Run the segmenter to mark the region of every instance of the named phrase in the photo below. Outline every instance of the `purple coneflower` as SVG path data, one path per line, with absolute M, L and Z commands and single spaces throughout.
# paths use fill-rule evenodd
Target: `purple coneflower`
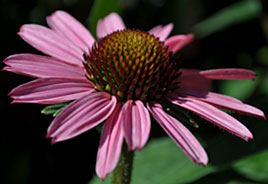
M 87 29 L 68 13 L 61 11 L 57 11 L 47 18 L 47 22 L 50 28 L 34 24 L 23 25 L 18 33 L 22 39 L 40 51 L 49 56 L 45 56 L 30 54 L 18 54 L 7 57 L 4 61 L 7 65 L 4 70 L 33 77 L 37 79 L 13 89 L 9 95 L 15 100 L 11 103 L 27 103 L 54 104 L 72 101 L 53 121 L 48 129 L 47 137 L 51 137 L 53 143 L 69 139 L 78 135 L 105 122 L 97 155 L 96 171 L 99 177 L 103 179 L 114 169 L 119 159 L 122 146 L 125 138 L 129 150 L 142 149 L 148 140 L 151 124 L 150 114 L 193 162 L 197 164 L 206 165 L 208 161 L 207 154 L 197 140 L 184 125 L 165 111 L 162 106 L 163 103 L 169 102 L 188 110 L 216 125 L 247 141 L 253 138 L 252 134 L 245 126 L 228 114 L 218 109 L 217 107 L 257 117 L 265 118 L 263 112 L 232 97 L 210 92 L 210 80 L 227 79 L 252 80 L 255 76 L 255 72 L 243 69 L 219 69 L 200 71 L 181 69 L 173 55 L 183 47 L 193 40 L 193 35 L 178 35 L 167 38 L 173 28 L 173 24 L 162 26 L 157 26 L 147 32 L 140 31 L 126 28 L 122 20 L 116 13 L 112 13 L 97 23 L 97 42 Z

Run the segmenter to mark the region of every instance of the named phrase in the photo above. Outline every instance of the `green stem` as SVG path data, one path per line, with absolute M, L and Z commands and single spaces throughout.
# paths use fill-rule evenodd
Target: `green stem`
M 131 175 L 134 152 L 133 151 L 129 151 L 126 145 L 127 144 L 123 144 L 122 150 L 121 154 L 120 159 L 116 167 L 112 173 L 111 184 L 130 184 L 131 179 Z

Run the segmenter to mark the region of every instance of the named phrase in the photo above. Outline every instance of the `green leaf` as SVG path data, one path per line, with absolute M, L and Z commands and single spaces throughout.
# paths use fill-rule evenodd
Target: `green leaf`
M 231 96 L 238 99 L 243 100 L 241 101 L 245 100 L 251 95 L 258 84 L 260 80 L 259 74 L 260 72 L 260 70 L 255 69 L 255 71 L 257 74 L 256 78 L 253 80 L 228 80 L 220 81 L 220 83 L 219 92 L 226 95 Z
M 244 100 L 252 93 L 258 82 L 258 79 L 253 81 L 249 80 L 231 80 L 221 81 L 220 89 L 220 93 L 242 100 Z
M 241 160 L 237 162 L 233 165 L 234 169 L 245 177 L 250 179 L 259 181 L 264 182 L 268 182 L 268 150 L 266 150 L 259 153 Z
M 132 184 L 146 184 L 150 183 L 157 184 L 172 184 L 185 183 L 193 181 L 198 179 L 214 171 L 216 169 L 208 165 L 205 167 L 196 165 L 191 161 L 186 156 L 181 150 L 171 139 L 166 137 L 161 139 L 151 140 L 147 146 L 141 151 L 135 153 L 132 180 Z M 109 182 L 109 177 L 103 182 L 96 177 L 89 184 L 105 184 Z
M 266 46 L 261 48 L 257 51 L 256 55 L 257 59 L 257 60 L 260 64 L 267 65 L 268 63 L 268 46 Z
M 70 102 L 64 102 L 66 103 L 62 103 L 51 105 L 50 105 L 44 108 L 41 112 L 43 114 L 49 115 L 53 115 L 54 117 L 58 115 Z
M 227 181 L 229 182 L 225 184 L 256 184 L 256 182 L 248 182 L 236 180 L 231 180 L 233 181 Z M 216 180 L 215 182 L 217 182 Z
M 261 4 L 259 0 L 243 0 L 245 1 L 240 1 L 229 6 L 219 11 L 210 17 L 206 19 L 194 26 L 194 32 L 201 37 L 204 37 L 209 35 L 226 28 L 227 27 L 231 25 L 240 23 L 248 20 L 258 16 L 259 14 L 260 16 L 261 8 Z
M 257 88 L 259 93 L 263 94 L 267 94 L 268 92 L 268 76 L 264 70 L 266 70 L 262 68 L 255 68 L 253 71 L 257 72 L 255 73 L 257 74 L 255 79 L 253 80 L 229 80 L 221 81 L 221 84 L 219 88 L 219 92 L 223 94 L 237 98 L 243 101 L 244 100 L 246 100 L 249 96 L 253 94 L 253 91 Z
M 109 13 L 114 12 L 120 13 L 121 9 L 121 0 L 95 0 L 89 17 L 89 27 L 91 32 L 95 37 L 96 35 L 96 27 L 98 20 L 108 15 Z

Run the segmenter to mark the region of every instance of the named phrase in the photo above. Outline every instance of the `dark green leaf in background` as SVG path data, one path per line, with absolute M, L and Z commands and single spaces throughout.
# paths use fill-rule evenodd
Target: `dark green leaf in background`
M 266 150 L 254 155 L 241 160 L 237 162 L 233 165 L 234 169 L 245 177 L 251 179 L 263 182 L 268 182 L 268 151 L 266 148 Z
M 121 0 L 95 0 L 89 17 L 89 27 L 91 32 L 95 37 L 96 35 L 96 28 L 98 20 L 106 16 L 110 13 L 112 12 L 116 12 L 120 14 L 121 10 Z
M 231 25 L 243 22 L 258 16 L 259 14 L 260 16 L 261 8 L 261 4 L 259 0 L 246 0 L 242 1 L 239 1 L 227 7 L 222 9 L 213 15 L 202 21 L 196 25 L 194 27 L 194 33 L 201 37 L 205 37 L 218 31 L 222 30 L 227 27 Z
M 147 184 L 151 183 L 156 184 L 172 184 L 185 183 L 193 181 L 198 179 L 216 170 L 210 166 L 203 167 L 194 164 L 169 137 L 165 137 L 160 139 L 150 140 L 148 145 L 140 152 L 136 151 L 135 154 L 132 179 L 132 184 Z M 109 177 L 103 182 L 98 178 L 96 176 L 90 184 L 102 184 L 109 183 Z
M 268 94 L 268 75 L 266 74 L 267 72 L 260 68 L 253 69 L 256 73 L 257 74 L 254 80 L 229 80 L 221 81 L 221 84 L 219 88 L 219 92 L 226 95 L 231 96 L 235 98 L 239 99 L 243 101 L 247 99 L 250 95 L 252 95 L 254 91 L 257 87 L 258 86 L 259 93 L 264 94 Z

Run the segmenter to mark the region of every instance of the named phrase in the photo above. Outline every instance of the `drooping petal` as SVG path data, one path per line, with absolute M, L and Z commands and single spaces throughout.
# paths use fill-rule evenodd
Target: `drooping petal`
M 97 93 L 92 93 L 80 99 L 73 102 L 69 105 L 55 118 L 51 124 L 48 129 L 47 137 L 52 137 L 52 143 L 57 142 L 69 139 L 78 135 L 96 126 L 105 120 L 110 116 L 114 109 L 116 105 L 116 99 L 114 96 L 110 96 L 108 93 L 102 92 L 95 92 Z
M 96 163 L 96 172 L 99 177 L 103 180 L 104 180 L 107 175 L 115 168 L 119 160 L 120 155 L 122 147 L 123 139 L 123 133 L 121 119 L 121 109 L 120 104 L 118 104 L 114 111 L 106 121 L 103 130 L 101 138 L 97 156 Z
M 249 130 L 242 124 L 234 118 L 226 113 L 207 103 L 197 100 L 185 97 L 175 97 L 170 101 L 175 104 L 191 111 L 195 113 L 199 116 L 209 121 L 223 129 L 230 132 L 239 137 L 247 141 L 250 139 L 253 139 L 253 136 Z
M 90 93 L 94 91 L 92 84 L 85 80 L 73 79 L 45 78 L 43 79 L 38 79 L 19 86 L 11 91 L 9 95 L 15 100 L 11 103 L 30 103 L 49 104 L 53 104 L 60 103 L 77 99 Z
M 82 66 L 83 56 L 83 51 L 77 47 L 72 43 L 66 39 L 61 35 L 45 27 L 38 25 L 29 24 L 27 25 L 23 25 L 20 30 L 19 34 L 23 40 L 24 40 L 38 50 L 46 54 L 51 56 L 62 60 L 79 66 Z
M 187 35 L 176 35 L 169 38 L 165 41 L 165 46 L 168 46 L 168 51 L 173 51 L 171 52 L 175 53 L 188 44 L 193 41 L 194 37 L 194 35 L 193 34 L 189 34 Z
M 176 143 L 193 162 L 197 164 L 201 164 L 205 166 L 207 164 L 208 160 L 207 154 L 200 144 L 187 128 L 183 126 L 180 122 L 166 113 L 165 113 L 160 104 L 153 102 L 155 103 L 147 104 L 147 107 L 149 111 L 155 119 L 161 126 L 166 132 Z
M 264 113 L 260 110 L 252 106 L 245 104 L 239 100 L 236 99 L 228 96 L 211 92 L 194 91 L 185 89 L 180 89 L 176 91 L 177 93 L 178 94 L 199 100 L 212 104 L 218 107 L 237 112 L 245 114 L 252 116 L 259 117 L 265 119 L 265 117 Z
M 160 25 L 159 25 L 153 28 L 149 31 L 149 33 L 155 35 L 153 36 L 159 37 L 160 42 L 161 41 L 165 41 L 171 32 L 174 26 L 173 23 L 171 23 L 164 26 Z
M 31 54 L 15 54 L 17 55 L 12 55 L 5 59 L 4 61 L 8 66 L 2 69 L 4 70 L 12 72 L 37 78 L 68 78 L 85 79 L 85 75 L 83 69 L 79 67 L 62 61 L 51 57 L 37 55 Z
M 252 80 L 256 76 L 255 72 L 251 71 L 252 70 L 242 69 L 231 68 L 228 68 L 224 69 L 214 69 L 202 71 L 200 71 L 200 74 L 206 78 L 210 79 L 229 80 L 233 80 L 231 79 L 238 80 Z
M 89 50 L 92 46 L 95 41 L 95 40 L 88 30 L 78 21 L 76 19 L 66 12 L 62 11 L 57 11 L 52 14 L 52 15 L 47 17 L 47 22 L 48 24 L 52 29 L 65 36 L 65 38 L 70 40 L 71 41 L 85 52 L 88 52 Z
M 210 91 L 212 87 L 211 80 L 208 79 L 199 74 L 199 71 L 195 70 L 183 69 L 181 69 L 182 74 L 179 78 L 179 80 L 180 88 L 187 89 L 189 89 L 199 91 Z
M 125 134 L 126 141 L 130 150 L 135 150 L 137 147 L 140 151 L 141 150 L 147 141 L 149 137 L 150 129 L 150 116 L 148 110 L 146 109 L 141 101 L 135 101 L 129 100 L 124 104 L 123 109 L 122 117 L 124 132 L 124 136 Z
M 119 15 L 115 13 L 110 13 L 110 14 L 102 19 L 99 20 L 97 24 L 97 37 L 100 38 L 101 38 L 111 33 L 116 31 L 125 29 L 126 28 L 123 21 Z

